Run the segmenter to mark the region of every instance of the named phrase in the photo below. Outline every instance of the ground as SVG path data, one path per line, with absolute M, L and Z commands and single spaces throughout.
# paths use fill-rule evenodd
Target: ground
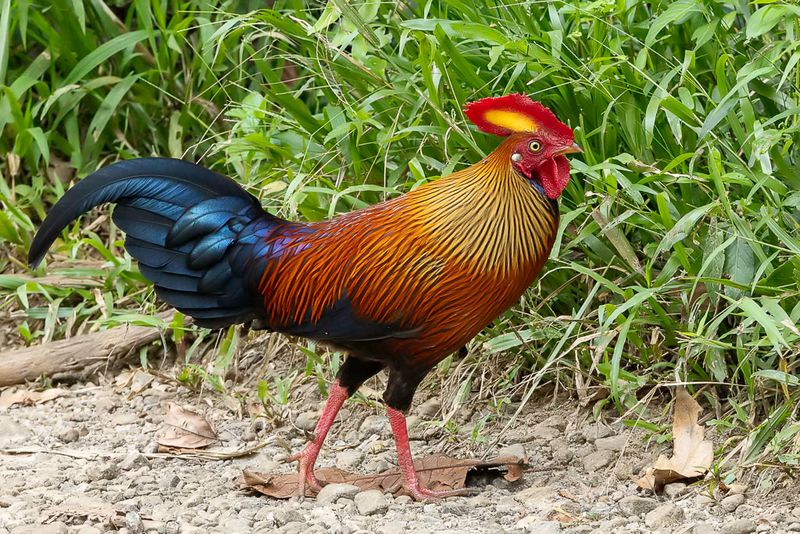
M 425 421 L 442 419 L 434 389 L 424 391 L 413 412 L 412 449 L 418 455 L 442 452 L 465 458 L 506 446 L 523 446 L 533 467 L 553 467 L 550 471 L 528 473 L 518 482 L 484 481 L 473 496 L 417 503 L 407 497 L 345 496 L 334 502 L 275 500 L 238 488 L 237 479 L 243 469 L 290 472 L 294 467 L 281 463 L 289 451 L 301 447 L 315 415 L 324 403 L 311 382 L 298 387 L 287 423 L 255 423 L 235 398 L 215 393 L 190 391 L 165 375 L 130 371 L 118 376 L 99 377 L 95 383 L 72 384 L 55 400 L 31 406 L 14 406 L 0 415 L 0 527 L 0 534 L 44 533 L 173 532 L 399 533 L 598 532 L 800 532 L 800 503 L 783 481 L 766 494 L 740 484 L 726 495 L 709 496 L 709 483 L 670 486 L 663 497 L 638 492 L 632 477 L 669 446 L 656 444 L 644 431 L 596 422 L 589 408 L 577 409 L 575 400 L 549 393 L 529 403 L 499 444 L 462 442 Z M 373 473 L 393 465 L 394 453 L 389 428 L 378 407 L 349 402 L 335 427 L 317 464 Z M 253 455 L 223 460 L 166 457 L 157 453 L 156 437 L 170 403 L 193 407 L 215 425 L 226 451 L 267 443 Z M 465 424 L 481 415 L 466 415 Z

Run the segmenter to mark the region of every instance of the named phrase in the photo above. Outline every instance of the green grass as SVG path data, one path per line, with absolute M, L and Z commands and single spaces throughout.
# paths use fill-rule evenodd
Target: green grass
M 272 9 L 255 10 L 262 2 L 0 0 L 0 73 L 0 172 L 0 248 L 0 268 L 4 310 L 23 310 L 18 329 L 25 343 L 38 343 L 85 324 L 88 329 L 151 313 L 155 302 L 108 220 L 70 227 L 55 252 L 64 262 L 48 267 L 49 273 L 100 281 L 102 287 L 43 286 L 27 280 L 22 262 L 36 224 L 70 181 L 116 159 L 156 154 L 196 160 L 236 177 L 272 211 L 289 218 L 316 220 L 380 201 L 477 160 L 497 145 L 497 138 L 476 132 L 460 110 L 469 100 L 516 91 L 538 98 L 574 128 L 585 155 L 573 159 L 573 177 L 563 196 L 561 238 L 544 273 L 520 304 L 479 337 L 466 361 L 443 361 L 436 380 L 454 380 L 452 403 L 466 402 L 475 389 L 498 411 L 542 380 L 556 377 L 570 389 L 589 382 L 609 389 L 607 403 L 630 418 L 649 417 L 640 400 L 654 385 L 688 381 L 717 415 L 707 423 L 733 435 L 724 448 L 742 447 L 743 466 L 765 461 L 794 469 L 800 460 L 797 431 L 800 295 L 800 157 L 799 7 L 793 4 L 693 1 L 661 2 L 494 2 L 490 0 L 405 3 L 332 1 L 307 7 L 304 2 L 276 0 Z M 309 356 L 308 372 L 325 374 L 322 364 Z M 489 364 L 495 365 L 490 389 L 481 378 Z

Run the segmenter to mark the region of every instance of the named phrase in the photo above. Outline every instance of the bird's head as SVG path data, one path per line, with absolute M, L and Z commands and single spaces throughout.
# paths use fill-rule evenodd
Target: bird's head
M 580 146 L 575 143 L 572 129 L 560 121 L 548 108 L 524 95 L 518 94 L 510 94 L 500 97 L 485 98 L 465 105 L 465 114 L 481 131 L 510 138 L 503 146 L 507 149 L 502 151 L 503 157 L 508 157 L 510 165 L 523 177 L 540 186 L 549 198 L 557 200 L 569 181 L 569 163 L 564 154 L 582 152 Z

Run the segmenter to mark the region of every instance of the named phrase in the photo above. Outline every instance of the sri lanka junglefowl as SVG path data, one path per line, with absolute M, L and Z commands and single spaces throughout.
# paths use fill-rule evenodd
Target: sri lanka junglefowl
M 421 186 L 408 193 L 373 206 L 314 223 L 289 222 L 266 213 L 258 201 L 233 181 L 199 166 L 173 159 L 138 159 L 119 162 L 95 172 L 72 187 L 50 211 L 31 245 L 28 262 L 35 267 L 64 227 L 87 210 L 104 203 L 117 203 L 112 219 L 126 234 L 125 246 L 161 299 L 193 318 L 198 325 L 214 329 L 253 320 L 270 330 L 319 341 L 349 354 L 337 376 L 311 442 L 290 459 L 299 461 L 300 494 L 305 496 L 306 484 L 319 491 L 313 467 L 325 438 L 342 404 L 364 381 L 387 368 L 388 382 L 384 397 L 406 488 L 416 500 L 447 495 L 421 486 L 412 459 L 404 414 L 410 407 L 417 386 L 435 364 L 461 347 L 516 301 L 539 273 L 555 240 L 559 216 L 557 200 L 569 181 L 568 153 L 580 152 L 571 130 L 542 105 L 519 93 L 476 101 L 465 106 L 465 114 L 480 130 L 506 138 L 495 151 L 474 165 Z

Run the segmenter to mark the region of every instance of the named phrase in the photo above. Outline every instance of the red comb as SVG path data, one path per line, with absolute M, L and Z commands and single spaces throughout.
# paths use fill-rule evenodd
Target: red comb
M 542 129 L 552 131 L 563 136 L 572 135 L 572 130 L 558 119 L 548 108 L 525 95 L 516 93 L 512 93 L 504 96 L 483 98 L 465 105 L 464 111 L 470 121 L 477 125 L 481 131 L 501 136 L 507 136 L 515 132 L 534 132 Z

